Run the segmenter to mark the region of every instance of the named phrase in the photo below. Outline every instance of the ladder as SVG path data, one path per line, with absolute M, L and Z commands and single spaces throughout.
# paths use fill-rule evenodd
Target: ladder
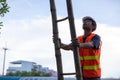
M 73 46 L 73 54 L 74 56 L 75 70 L 77 72 L 73 73 L 63 73 L 62 62 L 61 56 L 60 45 L 59 34 L 58 29 L 58 25 L 57 23 L 68 19 L 69 21 L 70 28 L 71 38 L 72 40 L 76 38 L 75 26 L 74 21 L 73 13 L 72 8 L 72 4 L 71 0 L 66 0 L 67 9 L 68 15 L 69 16 L 62 19 L 57 20 L 56 9 L 54 0 L 50 0 L 50 7 L 52 19 L 53 31 L 53 36 L 55 39 L 54 43 L 55 51 L 56 62 L 57 66 L 57 70 L 58 80 L 64 80 L 64 75 L 76 75 L 76 80 L 83 80 L 82 77 L 82 73 L 80 63 L 78 51 L 77 46 Z

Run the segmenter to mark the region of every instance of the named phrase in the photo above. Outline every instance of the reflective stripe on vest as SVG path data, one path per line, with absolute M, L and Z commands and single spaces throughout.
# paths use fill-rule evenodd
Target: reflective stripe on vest
M 83 66 L 83 69 L 86 70 L 95 70 L 100 68 L 100 65 L 95 65 L 97 66 Z
M 95 60 L 100 58 L 100 56 L 83 56 L 85 57 L 80 57 L 80 60 Z

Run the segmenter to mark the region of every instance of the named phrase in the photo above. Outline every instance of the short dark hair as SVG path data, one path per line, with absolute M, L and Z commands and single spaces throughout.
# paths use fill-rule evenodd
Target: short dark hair
M 82 18 L 82 20 L 83 22 L 87 20 L 91 20 L 92 22 L 93 27 L 92 31 L 95 31 L 97 26 L 96 22 L 93 18 L 89 16 L 86 16 Z

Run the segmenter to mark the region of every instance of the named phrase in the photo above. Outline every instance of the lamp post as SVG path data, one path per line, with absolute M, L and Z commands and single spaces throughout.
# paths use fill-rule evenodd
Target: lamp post
M 4 52 L 4 56 L 3 65 L 3 70 L 2 75 L 4 76 L 5 62 L 6 56 L 6 51 L 9 49 L 5 47 L 3 47 Z

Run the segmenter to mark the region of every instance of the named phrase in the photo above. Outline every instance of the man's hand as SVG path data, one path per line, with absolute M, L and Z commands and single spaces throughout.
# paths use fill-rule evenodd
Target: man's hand
M 80 45 L 80 43 L 78 39 L 76 38 L 72 40 L 72 45 L 75 46 L 79 47 Z
M 58 44 L 58 47 L 61 48 L 61 39 L 59 38 L 55 38 L 53 35 L 53 43 Z

